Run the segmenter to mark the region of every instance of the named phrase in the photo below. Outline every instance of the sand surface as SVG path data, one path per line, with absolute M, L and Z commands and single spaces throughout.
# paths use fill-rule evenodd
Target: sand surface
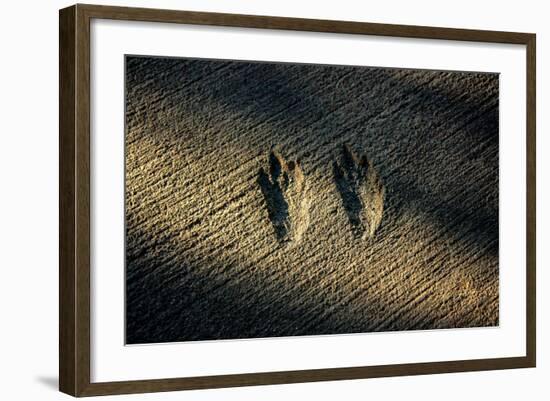
M 492 74 L 183 59 L 127 57 L 126 170 L 127 343 L 138 343 L 487 326 L 498 325 L 498 74 Z

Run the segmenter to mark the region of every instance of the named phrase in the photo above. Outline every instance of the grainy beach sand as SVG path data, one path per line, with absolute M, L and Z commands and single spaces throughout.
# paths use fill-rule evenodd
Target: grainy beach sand
M 498 325 L 498 74 L 426 71 L 359 67 L 139 57 L 126 57 L 126 258 L 127 344 L 140 343 L 489 326 Z

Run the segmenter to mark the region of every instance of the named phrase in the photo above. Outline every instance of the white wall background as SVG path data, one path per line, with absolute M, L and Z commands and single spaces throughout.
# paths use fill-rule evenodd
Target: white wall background
M 3 3 L 0 27 L 0 117 L 2 122 L 0 135 L 0 309 L 0 398 L 8 400 L 54 400 L 68 398 L 57 391 L 57 362 L 58 226 L 57 222 L 58 160 L 58 9 L 72 4 L 62 0 L 28 1 Z M 550 139 L 542 133 L 549 130 L 550 120 L 544 112 L 550 107 L 550 33 L 545 2 L 533 0 L 519 2 L 463 0 L 459 2 L 389 0 L 367 3 L 354 0 L 343 0 L 320 3 L 301 0 L 232 1 L 195 0 L 121 1 L 95 1 L 104 4 L 331 19 L 533 32 L 537 33 L 538 168 L 538 360 L 538 367 L 534 369 L 317 383 L 127 396 L 105 397 L 101 399 L 178 400 L 253 400 L 310 399 L 331 400 L 336 398 L 355 399 L 392 399 L 402 397 L 412 400 L 519 399 L 544 400 L 549 398 L 550 350 L 545 341 L 550 319 L 545 314 L 550 302 L 544 268 L 550 258 L 545 239 L 550 233 L 550 213 L 543 207 L 550 196 L 550 182 L 546 173 L 550 168 L 550 160 L 543 157 L 550 152 Z

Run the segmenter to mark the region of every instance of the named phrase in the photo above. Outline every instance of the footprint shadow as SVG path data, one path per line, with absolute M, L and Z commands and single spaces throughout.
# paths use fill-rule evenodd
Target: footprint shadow
M 284 241 L 288 234 L 290 228 L 288 204 L 284 197 L 282 185 L 288 181 L 288 177 L 281 177 L 281 174 L 284 174 L 280 158 L 272 151 L 269 156 L 269 175 L 262 167 L 259 172 L 258 183 L 266 203 L 269 218 L 274 228 L 276 237 L 278 241 Z
M 259 172 L 257 181 L 265 200 L 269 219 L 272 223 L 277 240 L 281 243 L 293 241 L 297 242 L 301 239 L 309 224 L 309 212 L 310 200 L 306 183 L 299 161 L 286 161 L 278 151 L 272 150 L 269 155 L 269 170 L 267 171 L 262 167 Z
M 340 161 L 333 160 L 333 175 L 336 188 L 339 194 L 350 225 L 353 233 L 356 238 L 361 238 L 365 239 L 373 236 L 381 221 L 382 217 L 385 190 L 371 162 L 364 155 L 359 159 L 347 145 L 343 145 Z

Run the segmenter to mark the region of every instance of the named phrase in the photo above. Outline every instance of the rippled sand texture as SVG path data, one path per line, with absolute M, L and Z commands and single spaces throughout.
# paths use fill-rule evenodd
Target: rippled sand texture
M 126 247 L 127 343 L 140 343 L 489 326 L 498 325 L 498 74 L 425 71 L 341 66 L 133 57 L 126 57 Z

